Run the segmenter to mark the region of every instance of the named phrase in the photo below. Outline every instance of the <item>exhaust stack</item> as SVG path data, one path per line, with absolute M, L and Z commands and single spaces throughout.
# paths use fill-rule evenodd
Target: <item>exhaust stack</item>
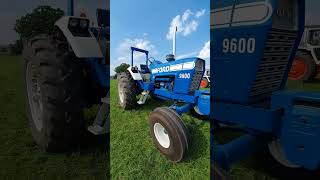
M 173 52 L 172 53 L 175 58 L 176 55 L 176 38 L 177 26 L 176 26 L 173 33 Z

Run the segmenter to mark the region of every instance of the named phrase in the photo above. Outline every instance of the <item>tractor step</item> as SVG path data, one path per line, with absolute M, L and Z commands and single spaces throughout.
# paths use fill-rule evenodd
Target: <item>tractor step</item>
M 141 94 L 141 96 L 138 102 L 137 103 L 141 105 L 144 104 L 145 104 L 145 102 L 148 96 L 150 91 L 146 90 L 144 90 Z
M 92 134 L 97 135 L 105 134 L 109 132 L 109 98 L 107 98 L 108 96 L 106 97 L 101 99 L 102 103 L 103 102 L 100 107 L 95 119 L 92 125 L 87 128 Z

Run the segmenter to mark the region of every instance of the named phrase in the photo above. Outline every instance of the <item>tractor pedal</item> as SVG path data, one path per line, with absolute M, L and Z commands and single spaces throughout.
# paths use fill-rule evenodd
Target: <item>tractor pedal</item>
M 150 91 L 146 90 L 142 92 L 141 95 L 141 96 L 138 102 L 136 102 L 140 105 L 145 104 L 145 102 L 149 94 L 149 92 Z
M 106 130 L 102 127 L 99 125 L 92 125 L 88 127 L 88 132 L 89 130 L 92 134 L 96 135 L 105 134 L 105 132 Z
M 95 135 L 99 135 L 109 133 L 109 104 L 107 103 L 103 103 L 100 107 L 95 119 L 92 125 L 87 128 L 89 132 L 90 132 Z M 104 98 L 103 97 L 102 102 L 105 100 L 108 102 L 108 98 Z

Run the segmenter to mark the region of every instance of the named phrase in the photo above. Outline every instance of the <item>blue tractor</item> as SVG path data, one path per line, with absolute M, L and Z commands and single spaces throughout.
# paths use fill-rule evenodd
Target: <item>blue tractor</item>
M 125 110 L 134 108 L 138 105 L 144 104 L 149 96 L 162 100 L 174 102 L 172 106 L 156 108 L 150 115 L 149 120 L 149 124 L 150 132 L 156 147 L 166 158 L 174 162 L 178 162 L 182 160 L 188 148 L 189 141 L 187 129 L 181 117 L 182 114 L 191 110 L 202 116 L 209 116 L 209 110 L 208 105 L 210 100 L 209 91 L 199 90 L 200 83 L 205 71 L 205 60 L 198 58 L 175 59 L 175 40 L 173 54 L 166 55 L 166 62 L 161 62 L 149 57 L 149 52 L 135 47 L 131 47 L 131 65 L 126 72 L 118 75 L 118 91 L 120 104 Z M 144 53 L 146 57 L 146 62 L 138 67 L 134 65 L 134 52 Z
M 305 0 L 213 0 L 211 4 L 211 55 L 212 75 L 211 103 L 211 128 L 212 138 L 215 132 L 214 124 L 224 124 L 241 130 L 245 132 L 242 136 L 222 145 L 212 139 L 211 150 L 214 174 L 220 176 L 228 170 L 232 164 L 261 149 L 268 148 L 270 153 L 276 161 L 286 167 L 313 170 L 319 169 L 320 163 L 320 146 L 319 142 L 320 136 L 320 93 L 285 89 L 288 74 L 304 31 L 305 9 Z
M 86 16 L 86 12 L 82 12 L 75 16 L 75 4 L 79 5 L 81 1 L 68 0 L 68 15 L 60 18 L 55 24 L 55 31 L 51 34 L 38 35 L 30 38 L 25 42 L 23 55 L 24 63 L 24 71 L 25 89 L 27 97 L 27 110 L 30 128 L 35 142 L 44 150 L 50 152 L 60 152 L 77 146 L 80 140 L 85 124 L 83 111 L 87 108 L 97 104 L 101 106 L 92 125 L 87 129 L 94 134 L 103 134 L 108 132 L 109 122 L 108 118 L 109 110 L 108 93 L 109 95 L 109 29 L 110 25 L 109 18 L 110 14 L 108 8 L 109 3 L 103 7 L 107 9 L 96 9 L 96 24 L 92 24 Z

